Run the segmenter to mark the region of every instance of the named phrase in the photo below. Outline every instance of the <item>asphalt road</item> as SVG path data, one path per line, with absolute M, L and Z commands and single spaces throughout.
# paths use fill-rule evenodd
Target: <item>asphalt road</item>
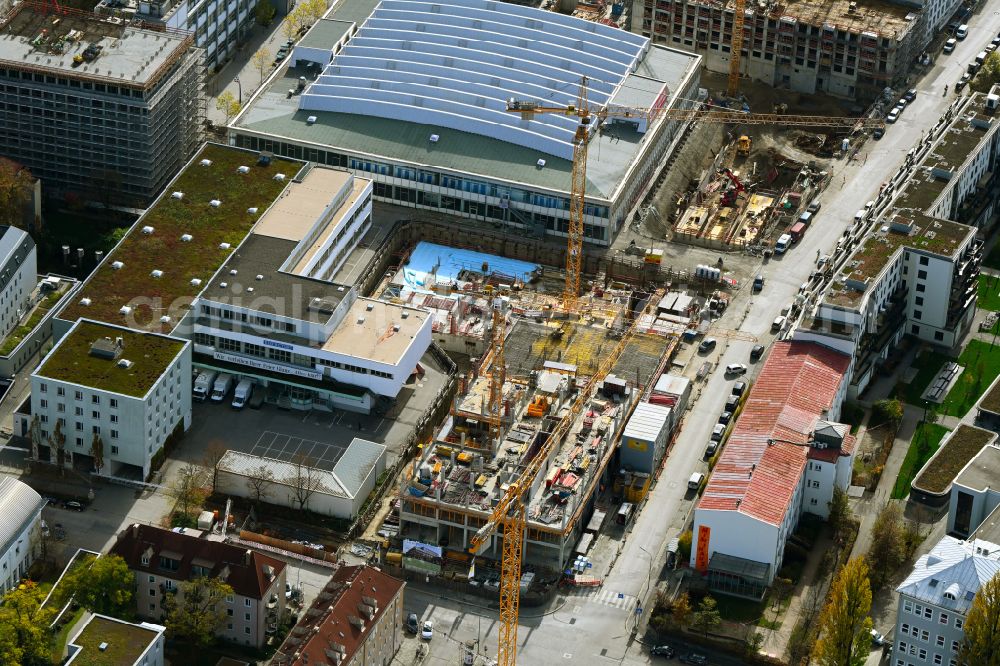
M 803 240 L 785 255 L 762 264 L 760 270 L 767 278 L 764 292 L 752 298 L 747 284 L 737 295 L 716 329 L 738 330 L 742 334 L 735 338 L 722 337 L 712 360 L 717 361 L 716 370 L 701 388 L 700 397 L 686 416 L 684 428 L 671 451 L 663 473 L 641 513 L 612 570 L 606 575 L 603 591 L 612 591 L 612 603 L 620 593 L 627 602 L 608 604 L 607 595 L 562 597 L 549 615 L 523 615 L 519 633 L 519 660 L 523 663 L 650 663 L 648 649 L 630 637 L 637 610 L 652 595 L 650 579 L 655 579 L 664 564 L 666 543 L 679 532 L 676 526 L 691 505 L 685 501 L 686 480 L 693 471 L 705 471 L 702 453 L 732 385 L 721 369 L 728 363 L 746 363 L 755 338 L 765 345 L 774 340 L 769 328 L 784 306 L 790 304 L 815 267 L 816 253 L 829 254 L 857 211 L 867 201 L 875 199 L 880 185 L 896 172 L 908 152 L 934 124 L 955 97 L 941 95 L 946 82 L 951 90 L 968 63 L 1000 31 L 1000 13 L 990 13 L 972 18 L 969 35 L 950 56 L 940 56 L 917 86 L 918 96 L 880 141 L 869 141 L 853 161 L 836 169 L 829 187 L 821 196 L 822 208 Z M 495 655 L 497 628 L 493 611 L 476 610 L 473 624 L 461 604 L 436 601 L 421 613 L 450 628 L 449 638 L 462 641 L 481 637 L 486 654 Z

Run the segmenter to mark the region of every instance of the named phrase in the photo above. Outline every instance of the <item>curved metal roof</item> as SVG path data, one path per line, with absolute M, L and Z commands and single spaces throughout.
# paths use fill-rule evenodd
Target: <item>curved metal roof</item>
M 43 501 L 39 493 L 14 477 L 5 476 L 0 478 L 0 554 L 9 549 L 12 541 L 20 535 L 30 520 L 41 511 Z
M 581 77 L 588 76 L 590 105 L 605 107 L 650 46 L 645 38 L 606 25 L 548 11 L 490 0 L 382 0 L 359 30 L 302 94 L 299 109 L 367 115 L 448 128 L 494 138 L 567 159 L 572 157 L 572 142 L 577 122 L 574 117 L 543 113 L 528 121 L 505 110 L 509 99 L 539 100 L 548 105 L 574 105 Z

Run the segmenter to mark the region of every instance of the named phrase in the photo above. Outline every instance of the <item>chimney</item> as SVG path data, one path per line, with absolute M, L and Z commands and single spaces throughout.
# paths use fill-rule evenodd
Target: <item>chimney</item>
M 249 566 L 251 565 L 252 557 L 252 552 L 249 548 L 245 551 L 244 564 L 245 566 Z
M 138 539 L 139 535 L 139 527 L 140 527 L 138 523 L 133 523 L 131 526 L 131 534 L 132 538 L 137 539 Z
M 359 617 L 354 615 L 348 615 L 348 621 L 353 625 L 363 632 L 365 629 L 365 624 L 363 620 Z

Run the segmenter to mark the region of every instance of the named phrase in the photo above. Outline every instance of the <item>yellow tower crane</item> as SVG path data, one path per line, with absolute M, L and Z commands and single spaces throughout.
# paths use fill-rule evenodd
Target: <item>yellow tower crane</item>
M 741 52 L 744 34 L 745 14 L 745 0 L 735 0 L 731 46 L 731 52 L 727 93 L 728 97 L 734 98 L 738 95 L 740 74 Z

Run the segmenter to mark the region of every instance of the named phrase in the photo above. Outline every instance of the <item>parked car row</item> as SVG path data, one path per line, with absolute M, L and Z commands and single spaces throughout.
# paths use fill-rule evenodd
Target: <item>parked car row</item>
M 741 399 L 747 388 L 746 382 L 738 381 L 733 384 L 730 395 L 726 403 L 724 411 L 720 413 L 718 421 L 714 427 L 704 454 L 704 459 L 708 459 L 715 455 L 721 445 L 722 441 L 735 413 Z M 727 371 L 734 365 L 742 366 L 742 373 L 746 373 L 746 366 L 741 364 L 732 364 L 727 367 Z
M 233 397 L 230 405 L 235 409 L 243 409 L 251 399 L 255 384 L 252 379 L 242 379 L 237 383 L 233 375 L 226 373 L 220 373 L 213 370 L 204 370 L 198 374 L 193 383 L 192 394 L 193 399 L 200 402 L 208 400 L 215 402 L 223 402 L 232 389 Z
M 916 89 L 908 89 L 886 116 L 886 123 L 895 123 L 903 111 L 915 98 L 917 94 Z

